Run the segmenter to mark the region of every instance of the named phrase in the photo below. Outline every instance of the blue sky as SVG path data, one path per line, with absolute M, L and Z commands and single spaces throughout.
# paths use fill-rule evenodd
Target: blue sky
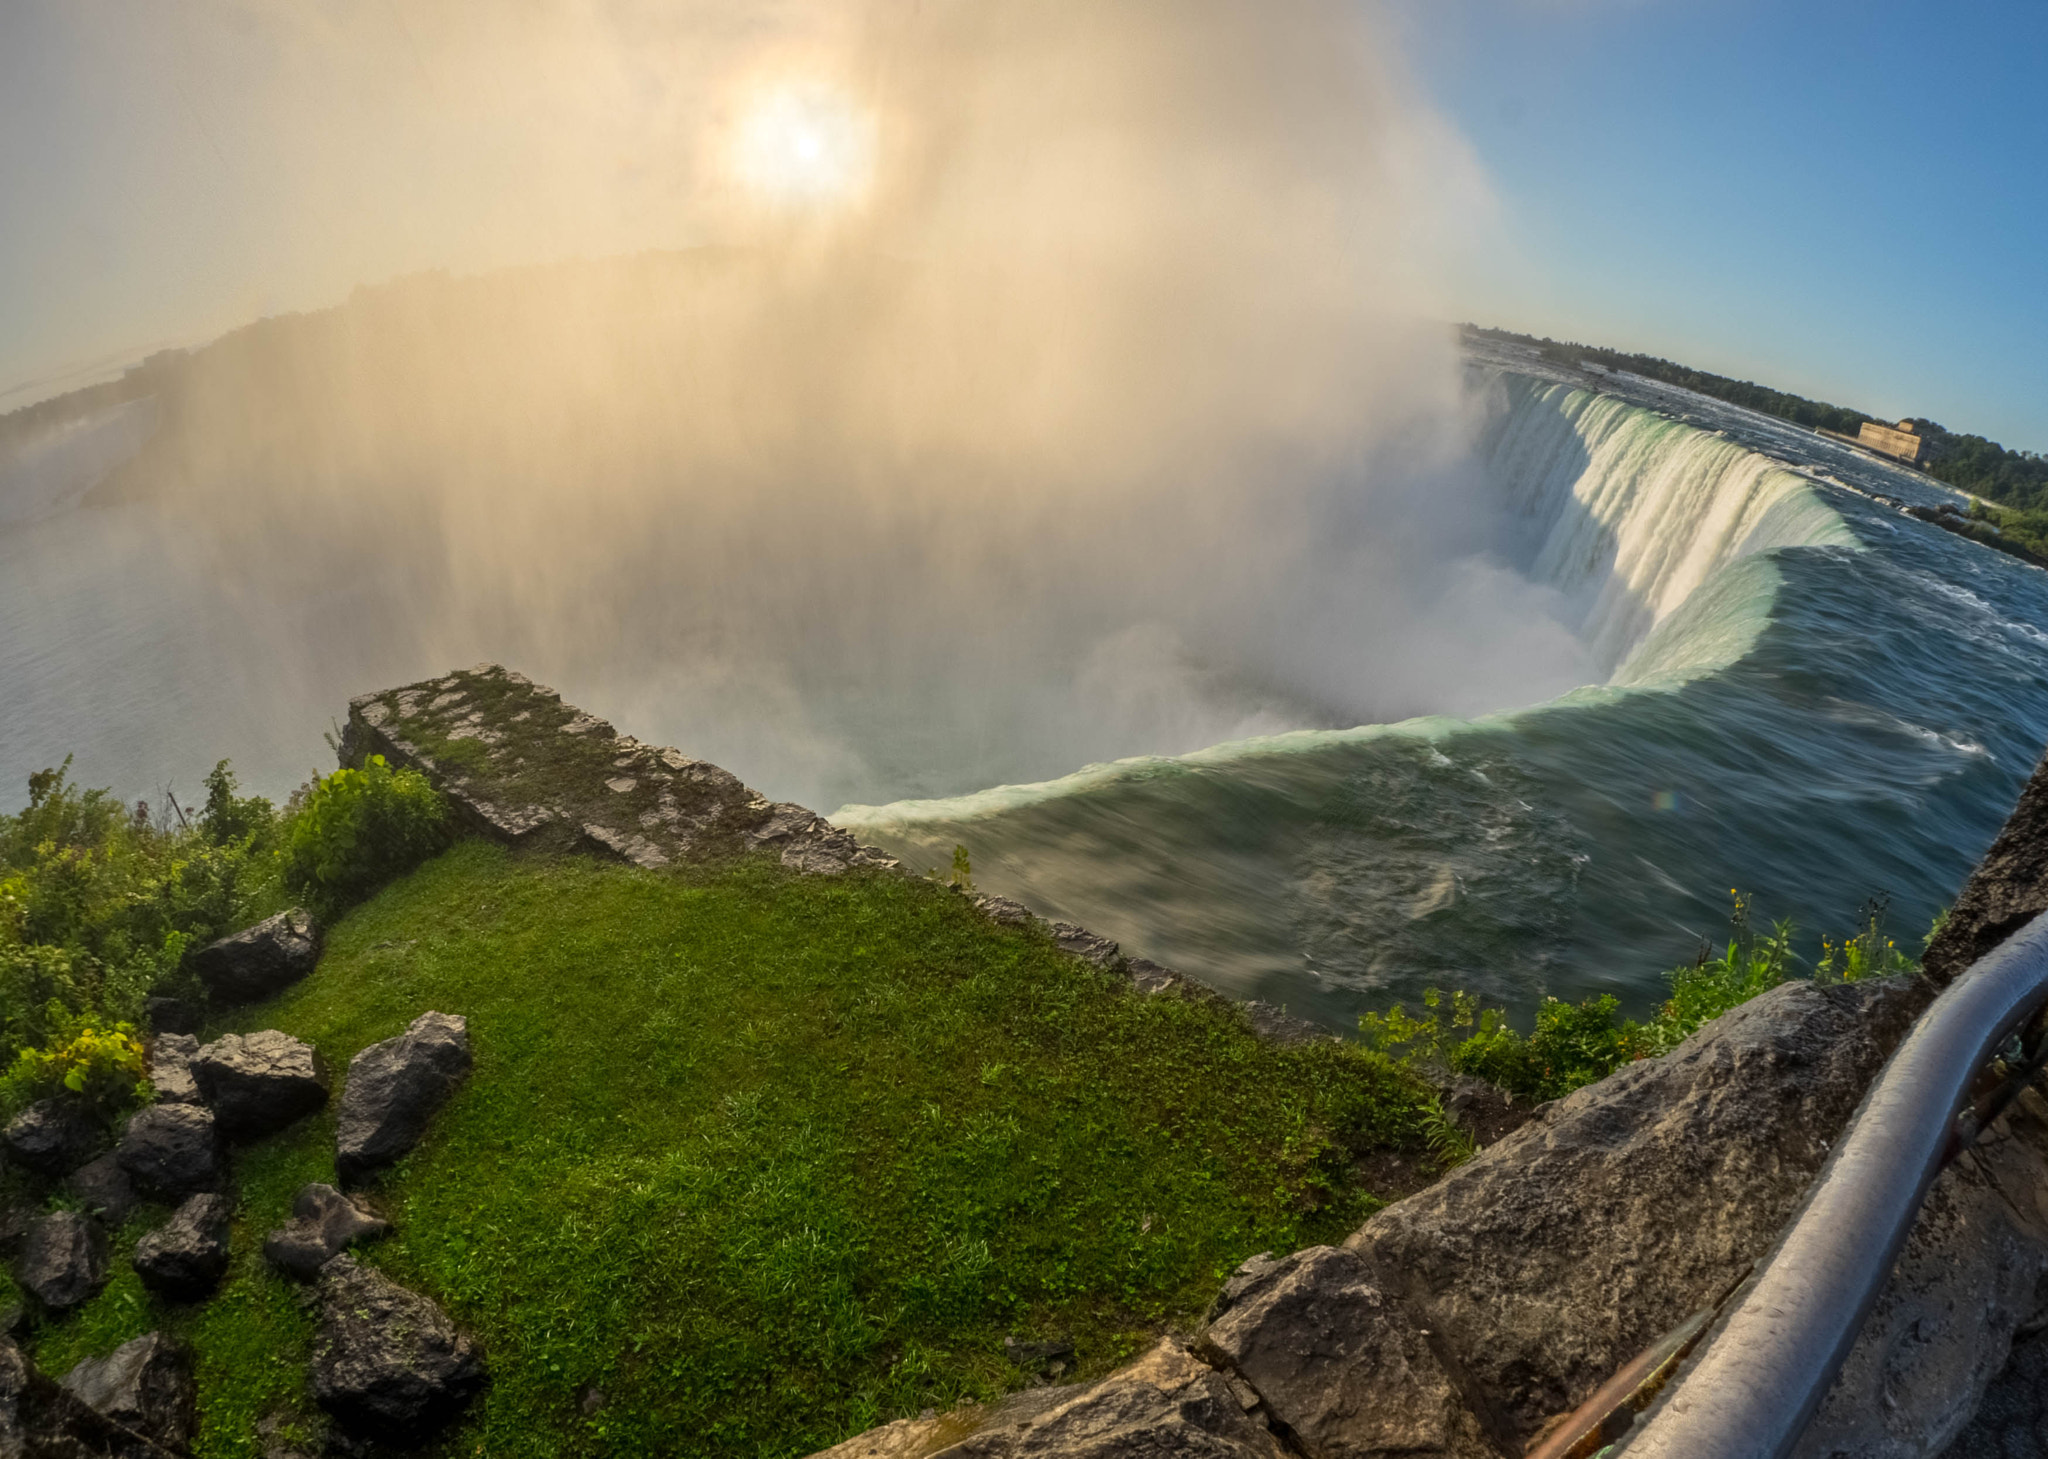
M 1861 0 L 1417 0 L 1407 11 L 1411 46 L 1426 85 L 1480 155 L 1503 208 L 1497 243 L 1465 266 L 1460 290 L 1481 322 L 1641 350 L 1888 415 L 1923 415 L 2027 449 L 2048 450 L 2048 5 L 2039 0 Z
M 1480 321 L 1651 352 L 1884 414 L 1922 414 L 2023 448 L 2048 447 L 2048 0 L 1775 0 L 1388 0 L 1423 89 L 1477 153 L 1498 203 L 1495 228 L 1452 266 L 1460 313 Z M 678 138 L 692 125 L 689 99 L 664 97 L 657 65 L 630 74 L 598 51 L 552 64 L 588 39 L 566 30 L 543 38 L 547 64 L 524 71 L 491 7 L 408 0 L 340 7 L 272 0 L 164 6 L 125 0 L 24 0 L 0 7 L 0 409 L 10 387 L 173 341 L 190 342 L 267 312 L 336 303 L 356 284 L 436 265 L 462 268 L 689 241 L 683 204 L 629 172 L 648 147 L 649 118 Z M 696 66 L 781 0 L 673 0 Z

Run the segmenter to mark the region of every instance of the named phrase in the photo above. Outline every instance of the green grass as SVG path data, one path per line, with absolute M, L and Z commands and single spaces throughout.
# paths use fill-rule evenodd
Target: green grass
M 514 857 L 485 843 L 462 843 L 337 924 L 319 970 L 278 1002 L 240 1013 L 232 1028 L 279 1027 L 315 1042 L 337 1078 L 351 1055 L 431 1007 L 469 1016 L 474 1076 L 380 1195 L 398 1230 L 370 1259 L 441 1302 L 484 1346 L 493 1382 L 467 1425 L 441 1446 L 449 1454 L 803 1454 L 894 1416 L 993 1394 L 1026 1381 L 1001 1355 L 1003 1336 L 1071 1335 L 1081 1377 L 1106 1371 L 1167 1330 L 1193 1321 L 1231 1267 L 1248 1255 L 1342 1237 L 1377 1206 L 1358 1173 L 1362 1156 L 1421 1148 L 1414 1078 L 1377 1054 L 1338 1043 L 1284 1050 L 1257 1042 L 1231 1007 L 1135 995 L 1031 933 L 988 925 L 952 892 L 899 875 L 797 878 L 766 859 L 658 874 L 573 858 Z M 156 1212 L 133 1219 L 117 1243 L 117 1279 L 85 1311 L 37 1336 L 35 1352 L 51 1372 L 159 1325 L 185 1333 L 199 1354 L 204 1456 L 257 1454 L 256 1422 L 277 1412 L 309 1425 L 303 1370 L 312 1321 L 257 1251 L 303 1181 L 331 1178 L 332 1112 L 239 1153 L 235 1265 L 220 1295 L 197 1310 L 160 1308 L 126 1268 L 126 1255 Z M 594 1385 L 606 1403 L 586 1417 L 578 1397 Z

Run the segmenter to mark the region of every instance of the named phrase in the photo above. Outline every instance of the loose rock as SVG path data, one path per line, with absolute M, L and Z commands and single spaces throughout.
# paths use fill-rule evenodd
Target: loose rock
M 137 1197 L 133 1182 L 111 1151 L 89 1162 L 74 1172 L 66 1181 L 67 1191 L 103 1220 L 111 1228 L 117 1228 L 124 1222 L 136 1203 Z
M 327 1070 L 313 1046 L 274 1029 L 246 1035 L 228 1035 L 200 1049 L 191 1061 L 191 1072 L 205 1101 L 212 1109 L 224 1136 L 233 1139 L 249 1139 L 272 1133 L 321 1108 L 328 1098 Z
M 211 1112 L 197 1105 L 152 1105 L 131 1117 L 116 1151 L 120 1163 L 144 1193 L 170 1199 L 218 1188 L 226 1174 L 217 1125 Z
M 263 1248 L 266 1259 L 300 1281 L 313 1281 L 326 1263 L 354 1244 L 386 1235 L 391 1229 L 388 1223 L 367 1211 L 332 1186 L 316 1183 L 303 1187 L 294 1199 L 294 1220 L 267 1235 Z
M 484 1383 L 484 1368 L 472 1341 L 457 1331 L 437 1303 L 402 1287 L 347 1254 L 333 1258 L 321 1271 L 318 1289 L 320 1324 L 314 1345 L 311 1378 L 314 1399 L 345 1428 L 384 1439 L 417 1440 L 422 1432 L 456 1418 Z
M 429 1011 L 414 1021 L 403 1035 L 365 1048 L 350 1061 L 340 1107 L 337 1134 L 337 1168 L 345 1182 L 358 1183 L 402 1156 L 420 1140 L 433 1116 L 470 1069 L 471 1059 L 464 1017 Z
M 205 1193 L 187 1198 L 164 1225 L 145 1235 L 135 1249 L 131 1263 L 146 1286 L 174 1300 L 194 1301 L 212 1292 L 229 1264 L 232 1204 L 225 1195 Z
M 183 1449 L 193 1435 L 195 1389 L 188 1356 L 183 1347 L 160 1333 L 151 1333 L 125 1343 L 104 1358 L 83 1360 L 64 1378 L 62 1388 L 106 1418 L 161 1445 Z
M 320 948 L 318 931 L 309 913 L 296 907 L 212 944 L 193 955 L 189 963 L 217 1003 L 243 1003 L 271 997 L 309 973 L 317 963 Z
M 0 1137 L 12 1159 L 24 1168 L 50 1177 L 76 1167 L 89 1156 L 101 1137 L 97 1124 L 77 1100 L 50 1098 L 34 1102 L 6 1126 Z
M 200 1047 L 196 1037 L 190 1034 L 160 1033 L 152 1041 L 149 1053 L 149 1077 L 159 1103 L 177 1103 L 200 1104 L 205 1102 L 190 1066 Z
M 192 1035 L 197 1033 L 203 1022 L 203 1011 L 197 1003 L 173 997 L 153 996 L 146 1000 L 145 1019 L 152 1032 L 158 1035 Z
M 18 1284 L 49 1312 L 58 1315 L 82 1305 L 98 1293 L 107 1279 L 107 1256 L 104 1238 L 91 1218 L 73 1211 L 53 1211 L 31 1225 L 15 1270 Z
M 1120 949 L 1118 944 L 1075 924 L 1055 921 L 1050 929 L 1056 944 L 1064 950 L 1104 968 L 1114 968 L 1120 957 Z

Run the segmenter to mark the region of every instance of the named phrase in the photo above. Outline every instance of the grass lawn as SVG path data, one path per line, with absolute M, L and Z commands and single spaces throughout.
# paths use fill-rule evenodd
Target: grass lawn
M 990 925 L 950 890 L 895 875 L 798 878 L 768 860 L 653 873 L 577 858 L 521 857 L 468 841 L 386 890 L 335 925 L 318 971 L 278 1001 L 241 1011 L 209 1032 L 279 1027 L 317 1045 L 339 1085 L 349 1057 L 431 1008 L 468 1015 L 476 1072 L 377 1196 L 398 1229 L 368 1259 L 442 1303 L 483 1345 L 493 1382 L 467 1422 L 436 1453 L 801 1455 L 886 1419 L 1022 1385 L 1002 1337 L 1072 1336 L 1081 1377 L 1102 1373 L 1201 1311 L 1226 1272 L 1247 1255 L 1342 1237 L 1377 1206 L 1360 1175 L 1363 1157 L 1419 1148 L 1416 1084 L 1379 1056 L 1335 1042 L 1288 1050 L 1258 1043 L 1231 1007 L 1136 995 L 1032 933 Z M 302 1182 L 332 1179 L 332 1110 L 237 1154 L 236 1259 L 220 1295 L 198 1308 L 165 1307 L 140 1287 L 126 1256 L 161 1210 L 136 1216 L 115 1243 L 115 1280 L 82 1312 L 35 1335 L 33 1352 L 51 1373 L 154 1327 L 181 1332 L 199 1355 L 204 1456 L 259 1454 L 258 1420 L 283 1413 L 286 1434 L 311 1432 L 304 1366 L 313 1321 L 258 1252 Z

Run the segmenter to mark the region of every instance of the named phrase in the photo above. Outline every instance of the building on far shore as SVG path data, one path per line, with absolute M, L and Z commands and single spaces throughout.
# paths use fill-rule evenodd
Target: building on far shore
M 1932 456 L 1932 443 L 1912 420 L 1902 420 L 1894 427 L 1868 421 L 1862 423 L 1857 436 L 1853 437 L 1838 432 L 1822 429 L 1819 434 L 1850 443 L 1910 465 L 1924 465 Z

